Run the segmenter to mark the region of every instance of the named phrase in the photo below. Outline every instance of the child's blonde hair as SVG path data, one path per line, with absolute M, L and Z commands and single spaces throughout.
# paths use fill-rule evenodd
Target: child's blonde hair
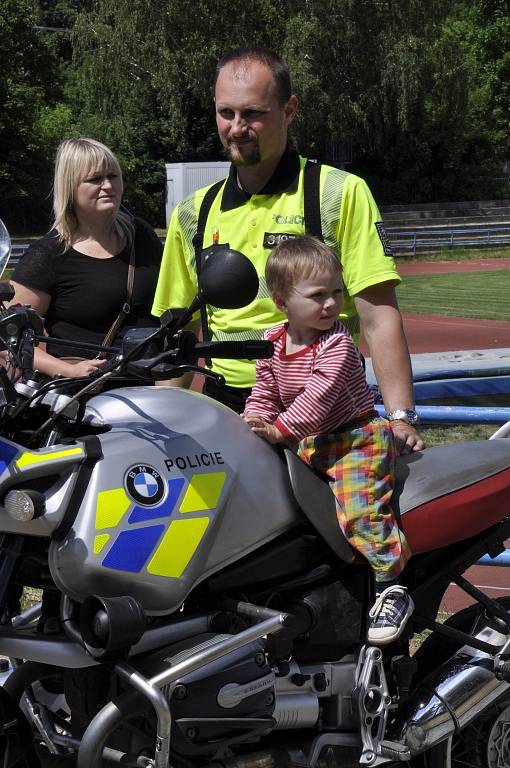
M 266 283 L 270 293 L 286 297 L 297 283 L 303 279 L 308 279 L 320 272 L 341 275 L 342 270 L 338 255 L 321 241 L 311 236 L 299 236 L 294 238 L 281 241 L 273 250 L 268 258 L 265 271 Z
M 92 174 L 105 174 L 114 173 L 122 179 L 122 174 L 119 162 L 113 152 L 103 144 L 93 139 L 86 138 L 64 140 L 58 147 L 55 162 L 53 193 L 53 207 L 54 217 L 53 228 L 58 232 L 59 240 L 64 244 L 66 252 L 71 246 L 72 238 L 78 224 L 73 207 L 75 189 L 79 183 Z M 115 225 L 128 241 L 132 241 L 134 230 L 132 217 L 120 210 L 116 216 Z

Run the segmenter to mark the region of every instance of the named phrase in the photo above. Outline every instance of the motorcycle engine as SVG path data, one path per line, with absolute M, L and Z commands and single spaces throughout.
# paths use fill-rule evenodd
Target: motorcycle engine
M 262 641 L 256 641 L 213 662 L 169 685 L 162 689 L 171 706 L 173 723 L 172 748 L 183 755 L 214 754 L 221 748 L 247 738 L 254 739 L 273 729 L 274 722 L 272 716 L 275 705 L 275 673 L 268 664 Z M 149 655 L 138 667 L 146 674 L 156 674 L 169 665 L 173 666 L 230 636 L 205 634 Z

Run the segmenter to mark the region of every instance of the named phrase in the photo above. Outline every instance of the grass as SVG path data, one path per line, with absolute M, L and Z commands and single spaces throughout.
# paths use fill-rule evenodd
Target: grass
M 414 634 L 410 641 L 410 654 L 413 655 L 418 649 L 425 640 L 432 634 L 432 630 L 425 629 L 420 632 Z M 434 620 L 440 623 L 444 623 L 452 614 L 448 612 L 444 611 L 439 611 Z
M 476 424 L 474 425 L 467 425 L 435 426 L 421 425 L 420 431 L 426 443 L 427 447 L 431 447 L 442 444 L 466 441 L 484 440 L 489 438 L 497 429 L 499 425 L 493 425 Z
M 29 587 L 25 587 L 21 599 L 21 606 L 23 611 L 30 607 L 36 603 L 41 601 L 42 597 L 42 590 L 34 588 Z
M 402 284 L 397 287 L 398 300 L 401 311 L 408 312 L 449 316 L 460 316 L 481 319 L 510 320 L 510 304 L 508 300 L 508 287 L 510 283 L 510 271 L 506 269 L 502 270 L 405 276 Z

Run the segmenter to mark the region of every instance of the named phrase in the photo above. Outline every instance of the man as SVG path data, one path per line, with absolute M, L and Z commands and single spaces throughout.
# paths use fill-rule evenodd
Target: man
M 274 308 L 264 280 L 265 264 L 270 251 L 281 239 L 305 233 L 304 183 L 306 160 L 287 144 L 288 129 L 296 113 L 298 99 L 292 94 L 289 70 L 278 55 L 264 48 L 237 49 L 224 57 L 217 66 L 215 88 L 216 121 L 220 139 L 232 163 L 229 175 L 211 203 L 204 230 L 203 247 L 211 245 L 214 237 L 246 255 L 256 267 L 260 283 L 258 296 L 250 305 L 238 310 L 208 309 L 208 324 L 213 340 L 260 338 L 263 331 L 284 319 Z M 340 254 L 346 293 L 341 318 L 356 338 L 359 315 L 385 406 L 401 453 L 408 453 L 424 447 L 416 428 L 410 359 L 395 295 L 394 287 L 400 280 L 384 235 L 379 213 L 367 185 L 355 175 L 323 165 L 320 175 L 320 219 L 324 241 Z M 196 293 L 197 280 L 193 239 L 196 235 L 200 208 L 207 192 L 206 188 L 197 191 L 174 210 L 167 237 L 153 311 L 159 317 L 166 309 L 187 307 Z M 226 378 L 227 387 L 223 390 L 207 379 L 203 391 L 241 412 L 255 378 L 254 364 L 248 361 L 215 360 L 212 367 Z M 189 380 L 182 379 L 167 383 L 189 387 Z

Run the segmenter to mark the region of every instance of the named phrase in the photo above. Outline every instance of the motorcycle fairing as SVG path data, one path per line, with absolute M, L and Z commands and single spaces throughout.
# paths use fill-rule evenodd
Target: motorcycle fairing
M 57 445 L 47 448 L 28 450 L 4 438 L 0 438 L 0 480 L 4 481 L 3 474 L 7 468 L 12 478 L 26 470 L 32 470 L 31 479 L 36 474 L 47 474 L 48 463 L 58 462 L 59 466 L 68 459 L 72 464 L 85 457 L 85 450 L 83 445 L 67 446 Z
M 46 510 L 44 516 L 25 522 L 14 520 L 6 513 L 4 507 L 0 505 L 0 531 L 33 536 L 51 536 L 57 531 L 65 516 L 80 469 L 87 458 L 87 451 L 85 443 L 79 441 L 72 445 L 57 445 L 47 448 L 28 450 L 24 447 L 1 437 L 0 442 L 0 497 L 4 498 L 8 491 L 14 488 L 31 487 L 35 480 L 42 482 L 47 478 L 47 488 L 44 488 Z
M 15 444 L 3 438 L 0 441 L 0 479 L 8 466 L 10 466 L 13 459 L 19 454 L 22 449 Z
M 183 477 L 167 480 L 167 492 L 162 501 L 154 507 L 145 508 L 131 501 L 123 488 L 99 492 L 97 497 L 96 514 L 96 534 L 94 540 L 94 553 L 99 555 L 110 541 L 111 535 L 106 529 L 115 528 L 123 518 L 127 523 L 115 538 L 102 562 L 103 567 L 137 573 L 146 565 L 148 573 L 173 578 L 180 577 L 196 551 L 211 520 L 210 515 L 188 518 L 189 513 L 215 513 L 227 478 L 227 472 L 206 472 L 193 475 L 187 480 Z M 135 523 L 146 522 L 158 518 L 160 524 L 131 527 Z M 167 527 L 162 521 L 175 515 Z
M 400 513 L 401 525 L 414 554 L 440 548 L 471 537 L 501 520 L 510 513 L 510 439 L 500 439 L 442 445 L 423 452 L 400 457 L 397 463 L 397 481 L 392 503 L 396 512 Z
M 84 419 L 109 429 L 97 436 L 103 457 L 95 466 L 75 520 L 67 536 L 49 546 L 50 571 L 59 589 L 81 603 L 88 595 L 117 596 L 128 593 L 137 599 L 148 614 L 165 614 L 176 610 L 196 584 L 301 522 L 284 464 L 278 460 L 271 447 L 256 437 L 236 413 L 200 394 L 174 388 L 143 387 L 104 392 L 89 401 Z

